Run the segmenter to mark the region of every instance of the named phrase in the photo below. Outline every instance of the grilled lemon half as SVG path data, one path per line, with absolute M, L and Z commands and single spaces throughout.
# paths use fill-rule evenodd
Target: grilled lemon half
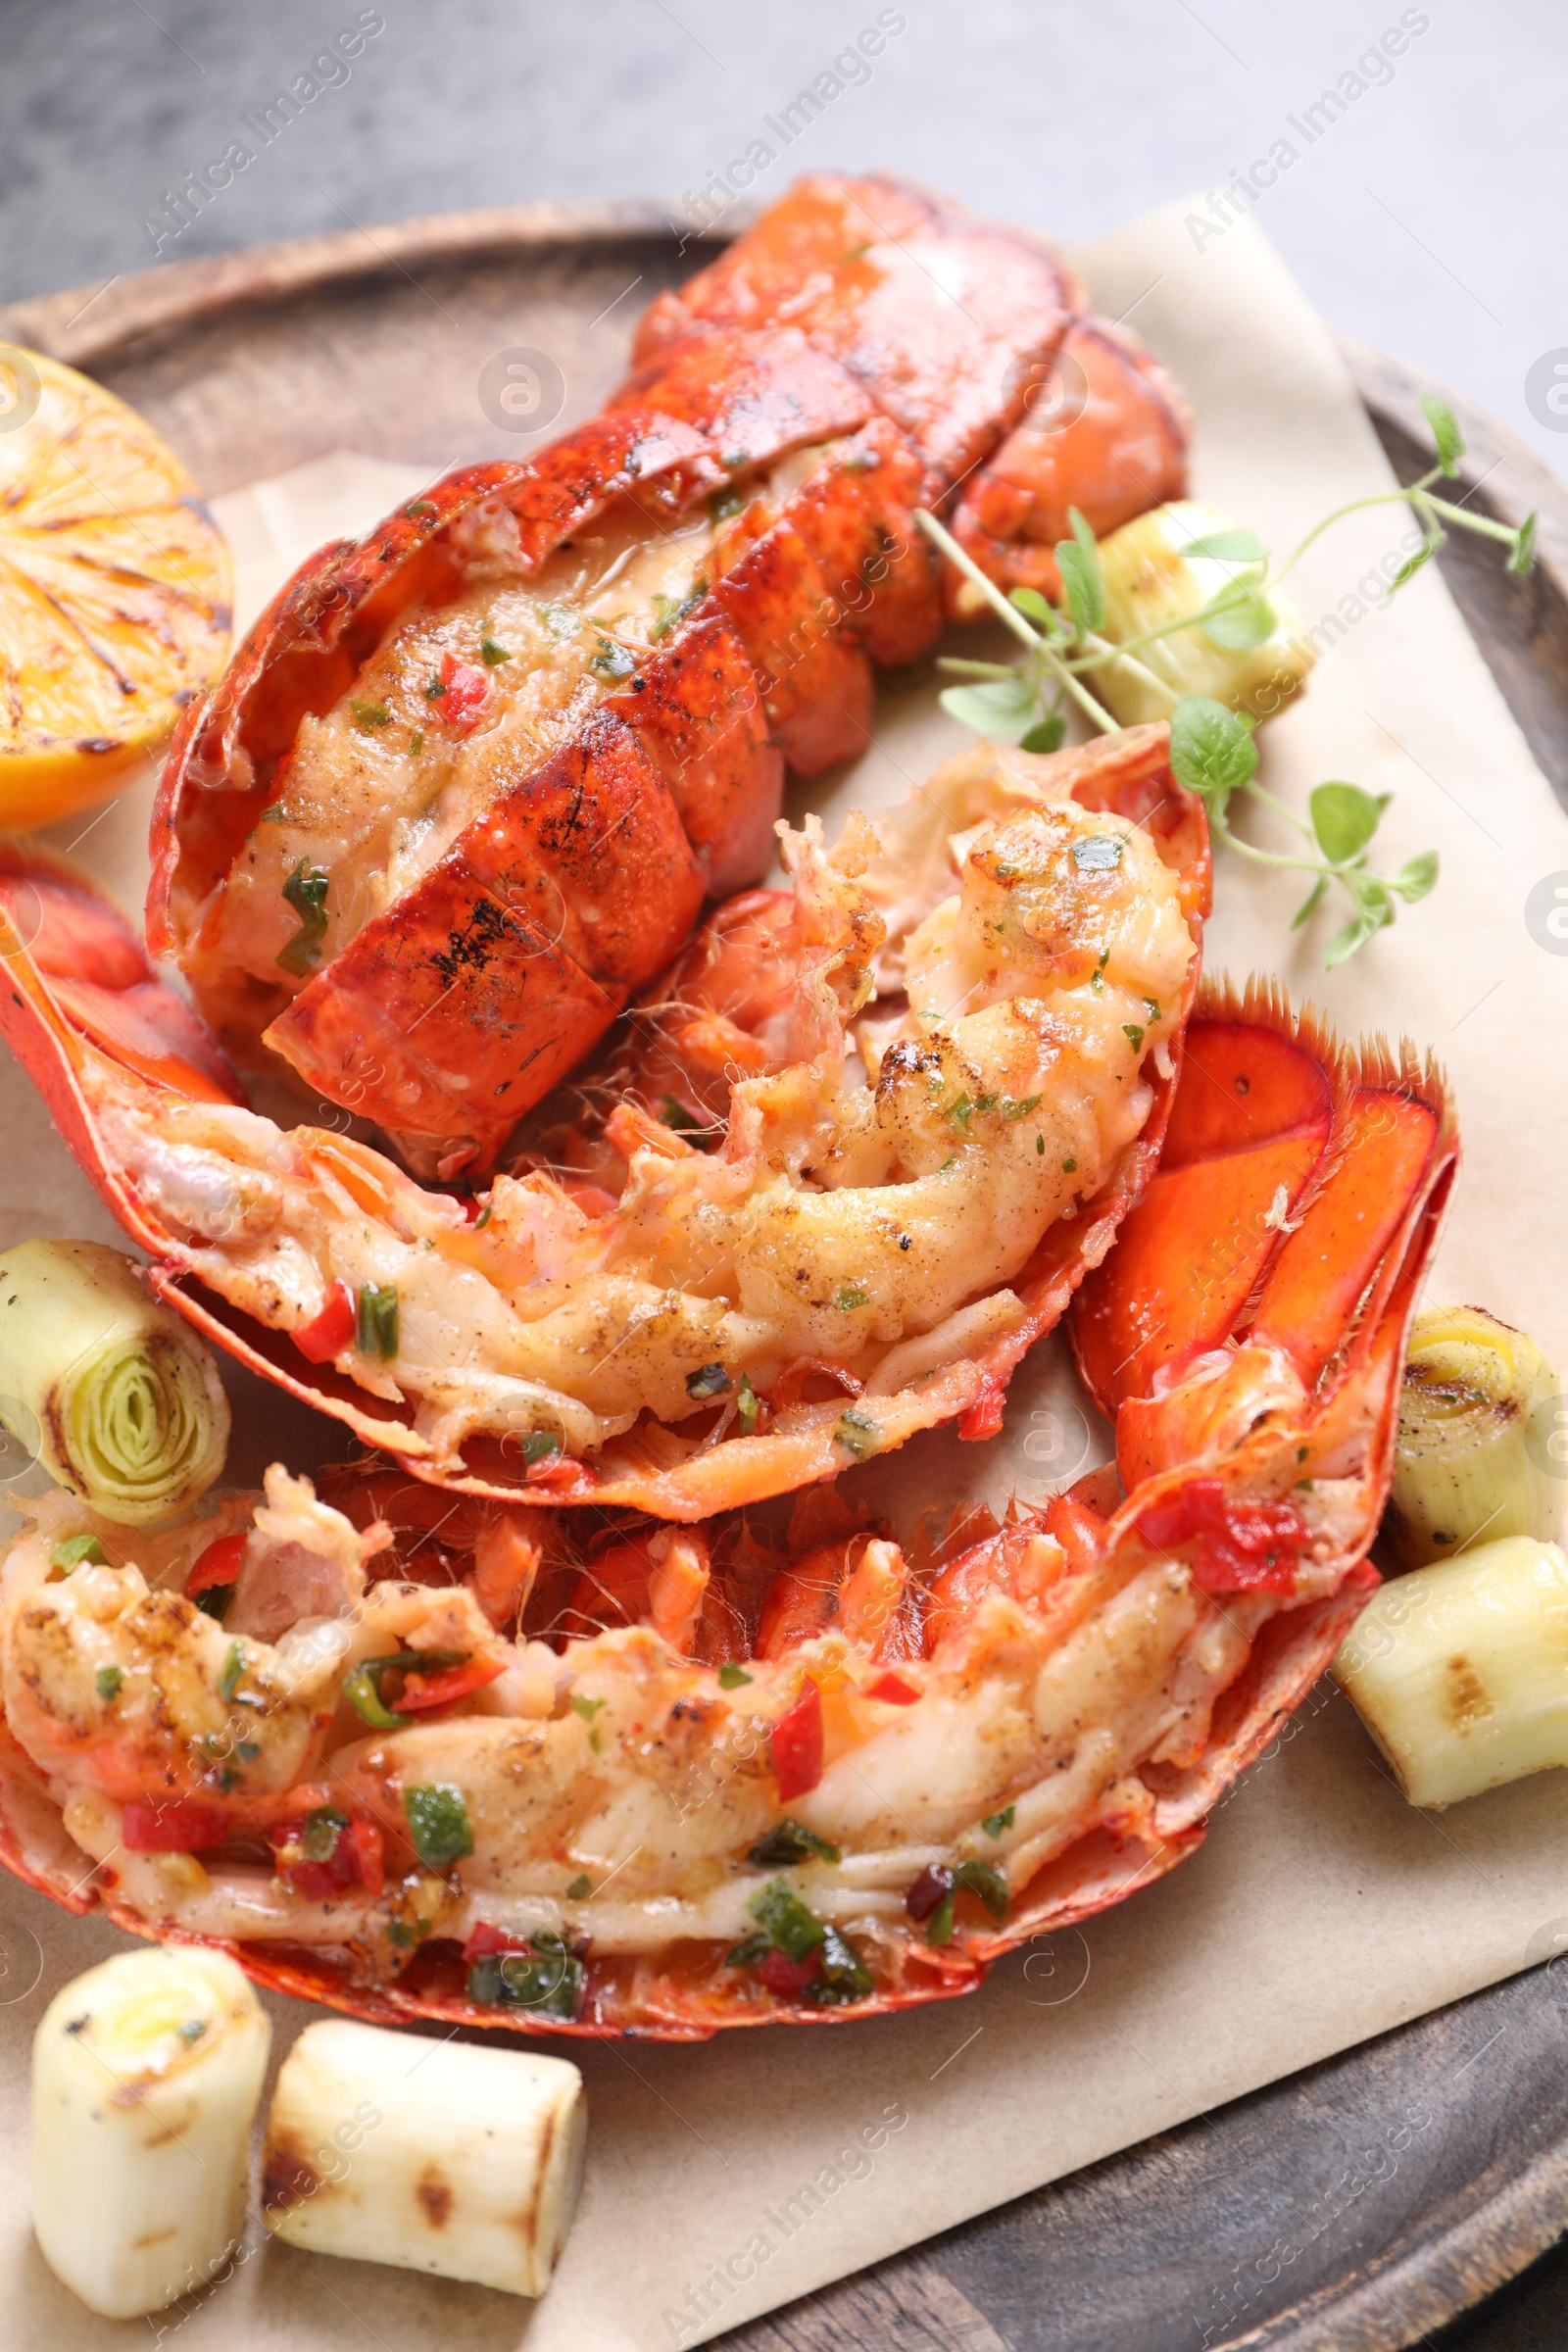
M 55 360 L 0 341 L 0 826 L 23 830 L 71 813 L 106 797 L 170 737 L 184 707 L 220 674 L 228 649 L 232 592 L 228 549 L 182 466 L 143 419 L 106 389 Z

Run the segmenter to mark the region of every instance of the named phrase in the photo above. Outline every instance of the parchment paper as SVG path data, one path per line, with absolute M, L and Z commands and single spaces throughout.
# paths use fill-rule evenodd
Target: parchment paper
M 1198 1859 L 1087 1927 L 1001 1964 L 976 1997 L 857 2027 L 733 2034 L 699 2047 L 569 2044 L 588 2081 L 592 2119 L 588 2186 L 557 2282 L 541 2305 L 264 2244 L 257 2233 L 231 2279 L 152 2325 L 196 2347 L 453 2347 L 607 2352 L 694 2343 L 988 2207 L 1528 1965 L 1568 1939 L 1568 1777 L 1547 1774 L 1437 1818 L 1398 1799 L 1344 1700 L 1327 1684 L 1225 1803 Z M 1307 622 L 1337 612 L 1346 627 L 1299 707 L 1267 731 L 1267 781 L 1297 807 L 1314 782 L 1337 775 L 1393 793 L 1384 866 L 1435 846 L 1445 868 L 1437 893 L 1327 981 L 1318 968 L 1328 918 L 1290 938 L 1297 884 L 1220 856 L 1210 969 L 1272 969 L 1349 1030 L 1404 1031 L 1440 1053 L 1457 1089 L 1468 1167 L 1430 1296 L 1477 1300 L 1529 1327 L 1568 1366 L 1561 1207 L 1568 1099 L 1559 1074 L 1568 1020 L 1568 961 L 1531 937 L 1523 910 L 1533 885 L 1568 867 L 1568 829 L 1433 568 L 1388 606 L 1375 566 L 1394 571 L 1406 515 L 1389 507 L 1355 518 L 1314 548 L 1296 579 Z M 1283 549 L 1335 503 L 1390 487 L 1387 468 L 1326 331 L 1264 239 L 1246 221 L 1195 254 L 1177 204 L 1080 256 L 1102 308 L 1130 318 L 1183 380 L 1198 414 L 1197 485 Z M 54 2280 L 30 2242 L 25 2186 L 27 2042 L 53 1989 L 122 1939 L 0 1884 L 0 2258 L 8 2341 L 23 2352 L 67 2352 L 144 2336 L 89 2318 Z M 1004 1439 L 986 1451 L 936 1436 L 873 1470 L 894 1501 L 1055 1485 L 1103 1450 L 1103 1429 L 1076 1396 L 1059 1348 L 1045 1347 L 1014 1384 Z M 413 471 L 352 457 L 219 502 L 241 563 L 241 619 L 319 537 L 367 524 L 416 482 Z M 5 1072 L 0 1242 L 33 1231 L 115 1235 L 23 1079 Z M 897 799 L 964 736 L 937 710 L 930 681 L 884 694 L 875 749 L 814 801 L 830 813 Z M 140 897 L 145 796 L 129 795 L 90 828 L 62 832 L 127 905 Z M 245 1477 L 279 1444 L 299 1462 L 330 1457 L 334 1433 L 249 1390 L 235 1467 Z M 1329 2180 L 1301 2180 L 1298 2239 L 1332 2226 Z M 302 2005 L 272 2000 L 279 2053 L 308 2018 Z M 1229 2271 L 1194 2322 L 1195 2348 L 1222 2308 Z M 1428 2101 L 1441 2128 L 1445 2084 Z

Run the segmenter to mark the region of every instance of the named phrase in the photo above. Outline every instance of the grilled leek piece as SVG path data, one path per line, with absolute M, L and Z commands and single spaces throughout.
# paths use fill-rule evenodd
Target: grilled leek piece
M 1557 1376 L 1532 1339 L 1476 1307 L 1443 1307 L 1419 1313 L 1412 1327 L 1401 1395 L 1394 1486 L 1382 1532 L 1401 1564 L 1413 1568 L 1449 1557 L 1478 1541 L 1522 1534 L 1554 1541 L 1561 1527 L 1568 1457 L 1558 1462 Z
M 109 1521 L 147 1528 L 173 1519 L 197 1501 L 223 1470 L 231 1425 L 228 1405 L 213 1353 L 176 1314 L 149 1297 L 129 1256 L 105 1245 L 77 1240 L 33 1240 L 17 1245 L 0 1256 L 0 1420 L 60 1485 Z
M 526 2052 L 412 2036 L 334 2018 L 306 2027 L 280 2070 L 267 2132 L 263 2218 L 272 2233 L 300 2247 L 447 2276 L 532 2297 L 544 2292 L 569 2228 L 581 2180 L 587 2128 L 581 2073 L 566 2061 Z
M 214 2280 L 243 2229 L 250 2133 L 267 2066 L 270 2030 L 249 1983 L 232 1958 L 201 1946 L 179 1945 L 123 1952 L 70 1983 L 49 2005 L 33 2043 L 31 2174 L 34 2229 L 43 2254 L 57 2277 L 94 2312 L 112 2320 L 146 2315 Z
M 1550 1766 L 1568 1764 L 1568 1561 L 1555 1544 L 1515 1535 L 1475 1548 L 1461 1557 L 1395 1579 L 1373 1596 L 1336 1657 L 1332 1668 L 1413 1804 L 1439 1808 Z
M 1263 565 L 1224 556 L 1187 553 L 1192 543 L 1234 540 L 1240 536 L 1222 509 L 1187 499 L 1152 509 L 1100 541 L 1099 554 L 1104 588 L 1104 616 L 1097 636 L 1116 646 L 1183 620 L 1194 624 L 1138 645 L 1134 661 L 1108 662 L 1091 672 L 1095 694 L 1124 726 L 1166 719 L 1174 697 L 1203 695 L 1262 720 L 1276 713 L 1300 688 L 1316 658 L 1296 606 L 1277 588 L 1260 597 L 1247 592 Z M 1232 609 L 1201 624 L 1195 618 L 1228 591 L 1237 599 Z

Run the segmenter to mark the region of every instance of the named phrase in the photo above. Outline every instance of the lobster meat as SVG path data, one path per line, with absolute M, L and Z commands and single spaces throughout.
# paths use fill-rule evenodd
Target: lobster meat
M 835 1489 L 799 1497 L 783 1548 L 737 1512 L 689 1528 L 603 1512 L 539 1513 L 419 1486 L 383 1461 L 328 1473 L 320 1497 L 283 1472 L 168 1535 L 130 1538 L 58 1492 L 39 1504 L 0 1571 L 0 1849 L 12 1870 L 78 1912 L 100 1903 L 124 1930 L 222 1943 L 260 1981 L 370 2018 L 693 2039 L 727 2026 L 848 2019 L 972 1990 L 998 1953 L 1117 1901 L 1194 1851 L 1217 1797 L 1311 1686 L 1378 1580 L 1366 1557 L 1391 1483 L 1404 1338 L 1457 1165 L 1452 1116 L 1436 1071 L 1375 1046 L 1349 1053 L 1267 990 L 1208 990 L 1192 1022 L 1160 1168 L 1072 1304 L 1070 1329 L 1085 1381 L 1115 1421 L 1116 1460 L 1067 1492 L 932 1546 L 858 1521 Z M 53 1545 L 92 1524 L 112 1564 L 51 1575 Z M 217 1577 L 228 1598 L 222 1624 L 200 1605 Z
M 655 991 L 619 1055 L 543 1113 L 558 1129 L 478 1198 L 430 1190 L 352 1136 L 306 1125 L 286 1132 L 246 1107 L 213 1039 L 153 973 L 127 925 L 81 882 L 29 847 L 0 854 L 0 899 L 18 933 L 0 1022 L 113 1211 L 154 1261 L 153 1284 L 218 1343 L 441 1486 L 535 1503 L 593 1501 L 692 1521 L 817 1481 L 949 1418 L 978 1438 L 998 1427 L 1006 1377 L 1100 1258 L 1153 1169 L 1172 1101 L 1210 881 L 1202 806 L 1170 779 L 1167 730 L 1152 726 L 1047 758 L 984 747 L 948 763 L 912 801 L 826 852 L 814 819 L 785 842 L 796 889 L 731 901 Z
M 255 625 L 214 693 L 189 710 L 168 762 L 154 820 L 148 942 L 177 958 L 219 1042 L 245 1066 L 284 1068 L 313 1093 L 376 1122 L 415 1172 L 446 1181 L 488 1171 L 514 1123 L 572 1068 L 689 936 L 702 903 L 762 877 L 787 762 L 805 776 L 859 752 L 869 738 L 873 663 L 907 663 L 931 647 L 942 622 L 941 570 L 913 514 L 957 500 L 958 533 L 1001 580 L 1047 581 L 1071 503 L 1102 529 L 1183 490 L 1187 423 L 1174 391 L 1129 336 L 1077 314 L 1080 292 L 1049 249 L 888 179 L 804 180 L 711 266 L 654 305 L 639 329 L 631 374 L 602 412 L 525 464 L 486 464 L 450 474 L 357 544 L 337 543 L 311 559 Z

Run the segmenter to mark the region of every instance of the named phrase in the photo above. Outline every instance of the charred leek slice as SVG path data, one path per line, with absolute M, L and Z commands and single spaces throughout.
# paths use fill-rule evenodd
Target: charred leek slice
M 1401 1396 L 1395 1479 L 1384 1533 L 1401 1563 L 1414 1568 L 1450 1557 L 1478 1540 L 1522 1535 L 1554 1540 L 1560 1528 L 1568 1460 L 1555 1460 L 1557 1378 L 1531 1338 L 1474 1307 L 1449 1307 L 1424 1311 L 1413 1324 Z
M 93 2311 L 110 2319 L 141 2316 L 213 2281 L 243 2228 L 250 2132 L 266 2071 L 270 2029 L 244 1975 L 228 1956 L 193 1945 L 123 1952 L 66 1985 L 46 2010 L 33 2043 L 31 2170 L 34 2230 L 50 2269 Z
M 212 1353 L 172 1311 L 149 1298 L 128 1256 L 95 1242 L 38 1240 L 15 1246 L 0 1261 L 0 1420 L 60 1485 L 109 1521 L 143 1527 L 174 1518 L 203 1494 L 224 1468 L 230 1413 Z
M 581 2075 L 569 2062 L 529 2053 L 406 2035 L 336 2019 L 307 2026 L 282 2066 L 268 2122 L 263 2217 L 272 2233 L 302 2248 L 424 2271 L 533 2297 L 544 2292 L 571 2222 L 582 2175 L 587 2119 Z
M 1440 1807 L 1550 1766 L 1568 1764 L 1568 1561 L 1556 1544 L 1518 1535 L 1477 1547 L 1460 1558 L 1399 1577 L 1377 1592 L 1337 1655 L 1332 1670 L 1392 1765 L 1405 1795 L 1413 1804 Z
M 1140 639 L 1134 661 L 1112 662 L 1093 671 L 1094 692 L 1124 726 L 1168 718 L 1171 695 L 1202 695 L 1262 719 L 1276 713 L 1299 689 L 1316 659 L 1295 605 L 1276 587 L 1263 596 L 1248 592 L 1265 564 L 1189 551 L 1191 544 L 1223 546 L 1244 539 L 1220 509 L 1196 501 L 1179 501 L 1152 510 L 1103 538 L 1099 547 L 1105 607 L 1098 635 L 1114 646 Z M 1234 601 L 1205 621 L 1148 638 L 1195 616 L 1228 596 Z

